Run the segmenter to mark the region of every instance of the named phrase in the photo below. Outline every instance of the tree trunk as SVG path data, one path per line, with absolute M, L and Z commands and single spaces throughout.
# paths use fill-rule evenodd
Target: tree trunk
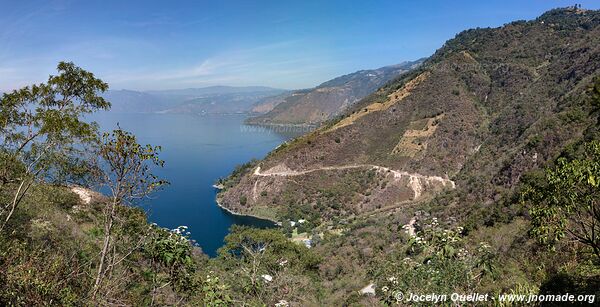
M 103 246 L 100 257 L 100 261 L 93 289 L 92 300 L 95 300 L 99 290 L 102 281 L 105 274 L 105 264 L 110 247 L 111 235 L 112 228 L 113 226 L 116 203 L 113 202 L 109 211 L 106 218 L 107 218 L 105 226 L 105 233 Z
M 11 204 L 11 208 L 8 214 L 3 223 L 0 227 L 0 231 L 2 231 L 12 216 L 21 198 L 20 195 L 26 180 L 24 179 L 19 186 L 19 187 L 16 192 L 13 200 Z

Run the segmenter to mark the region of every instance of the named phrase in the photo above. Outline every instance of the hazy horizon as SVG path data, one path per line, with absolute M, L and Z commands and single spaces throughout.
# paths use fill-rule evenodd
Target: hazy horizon
M 94 73 L 109 84 L 113 90 L 127 89 L 139 91 L 196 88 L 212 86 L 265 86 L 283 89 L 297 89 L 310 88 L 330 79 L 359 70 L 372 69 L 429 56 L 447 40 L 463 30 L 478 27 L 496 27 L 515 20 L 535 18 L 549 9 L 573 5 L 573 1 L 496 1 L 483 3 L 463 1 L 428 3 L 405 3 L 390 1 L 359 3 L 306 1 L 293 3 L 266 2 L 255 4 L 238 1 L 225 3 L 181 2 L 175 7 L 159 2 L 114 2 L 53 0 L 46 2 L 10 3 L 0 13 L 0 91 L 9 91 L 29 84 L 43 81 L 54 72 L 58 61 L 70 61 Z M 599 9 L 600 2 L 578 1 L 584 8 Z

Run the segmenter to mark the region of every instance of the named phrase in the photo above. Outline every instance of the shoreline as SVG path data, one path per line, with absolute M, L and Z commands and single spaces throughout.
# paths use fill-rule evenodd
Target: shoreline
M 257 126 L 270 127 L 299 127 L 303 128 L 308 127 L 313 128 L 317 128 L 321 125 L 320 124 L 300 123 L 296 124 L 292 123 L 275 123 L 259 122 L 245 121 L 244 124 L 249 125 Z
M 272 130 L 273 131 L 283 133 L 287 132 L 298 133 L 302 133 L 304 134 L 312 132 L 318 129 L 322 125 L 318 124 L 293 124 L 271 123 L 260 123 L 244 121 L 244 125 L 258 129 Z
M 250 214 L 246 214 L 238 213 L 226 207 L 221 204 L 218 198 L 215 198 L 215 202 L 217 205 L 217 206 L 231 214 L 236 216 L 249 217 L 250 217 L 267 221 L 271 222 L 275 225 L 273 226 L 278 226 L 279 221 L 275 221 L 269 218 L 267 218 Z

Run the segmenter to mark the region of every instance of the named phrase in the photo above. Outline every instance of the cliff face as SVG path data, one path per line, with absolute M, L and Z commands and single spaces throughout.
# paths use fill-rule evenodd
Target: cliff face
M 258 105 L 255 109 L 257 111 L 271 108 L 268 113 L 248 120 L 250 124 L 318 124 L 339 115 L 361 99 L 370 94 L 389 81 L 419 66 L 424 60 L 419 60 L 411 62 L 406 62 L 396 65 L 383 67 L 378 69 L 360 71 L 333 79 L 322 84 L 313 89 L 301 90 L 284 96 L 280 96 L 278 100 L 270 100 Z
M 239 212 L 270 212 L 275 215 L 285 215 L 291 208 L 300 207 L 318 212 L 323 219 L 366 213 L 425 200 L 442 191 L 454 190 L 446 200 L 449 209 L 458 208 L 465 211 L 470 205 L 487 204 L 514 188 L 524 172 L 537 168 L 555 156 L 561 148 L 581 135 L 592 123 L 585 100 L 586 89 L 600 72 L 600 12 L 568 9 L 551 11 L 534 20 L 515 22 L 499 28 L 464 31 L 448 42 L 419 68 L 384 86 L 349 109 L 343 118 L 275 150 L 259 163 L 260 169 L 253 168 L 219 195 L 222 205 Z

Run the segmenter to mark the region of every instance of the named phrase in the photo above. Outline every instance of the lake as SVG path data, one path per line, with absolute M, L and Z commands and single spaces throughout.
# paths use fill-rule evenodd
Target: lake
M 181 225 L 188 226 L 192 237 L 209 256 L 214 257 L 218 248 L 222 246 L 224 238 L 233 224 L 248 225 L 258 227 L 273 226 L 272 222 L 244 216 L 233 215 L 217 206 L 215 201 L 216 191 L 211 185 L 219 178 L 227 176 L 236 166 L 255 158 L 261 158 L 284 141 L 299 135 L 299 133 L 278 133 L 272 130 L 243 124 L 245 115 L 212 115 L 202 116 L 179 114 L 125 114 L 104 112 L 92 115 L 90 119 L 99 122 L 102 131 L 114 130 L 118 122 L 122 129 L 135 133 L 140 144 L 162 145 L 161 159 L 165 160 L 164 168 L 156 170 L 156 174 L 172 183 L 163 190 L 153 195 L 152 199 L 144 201 L 141 205 L 147 212 L 150 221 L 171 229 Z

